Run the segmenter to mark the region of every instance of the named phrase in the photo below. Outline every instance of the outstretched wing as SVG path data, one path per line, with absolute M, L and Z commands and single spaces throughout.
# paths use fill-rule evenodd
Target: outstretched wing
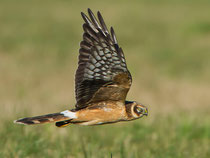
M 86 107 L 93 103 L 110 100 L 115 101 L 120 101 L 124 102 L 128 91 L 131 85 L 132 79 L 129 71 L 128 71 L 124 55 L 122 49 L 118 45 L 116 37 L 113 29 L 111 26 L 111 35 L 108 31 L 100 12 L 97 13 L 98 17 L 98 21 L 90 9 L 88 9 L 88 12 L 90 19 L 83 13 L 81 14 L 85 22 L 83 25 L 84 32 L 83 36 L 83 40 L 80 44 L 79 57 L 79 65 L 76 74 L 75 83 L 76 81 L 76 98 L 77 102 L 76 107 L 78 109 Z

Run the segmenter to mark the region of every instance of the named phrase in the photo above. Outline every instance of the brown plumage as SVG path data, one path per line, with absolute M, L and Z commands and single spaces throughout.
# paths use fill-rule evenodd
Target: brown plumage
M 79 66 L 76 73 L 76 77 L 75 81 L 76 85 L 76 96 L 77 102 L 76 107 L 77 109 L 86 107 L 89 104 L 102 101 L 111 100 L 117 101 L 120 100 L 125 100 L 126 96 L 131 84 L 132 79 L 130 74 L 127 68 L 123 52 L 121 48 L 119 48 L 113 28 L 110 35 L 99 11 L 98 14 L 99 23 L 90 9 L 88 9 L 90 20 L 83 12 L 81 14 L 85 22 L 83 25 L 84 32 L 83 36 L 83 40 L 80 44 L 79 57 Z
M 78 68 L 76 72 L 75 82 L 76 104 L 74 110 L 67 110 L 63 112 L 35 117 L 20 119 L 16 121 L 16 123 L 31 124 L 36 124 L 50 122 L 57 122 L 56 126 L 60 127 L 68 125 L 70 123 L 84 125 L 93 125 L 111 123 L 136 119 L 142 117 L 143 115 L 147 115 L 147 108 L 144 106 L 135 102 L 131 102 L 125 101 L 128 92 L 132 82 L 132 78 L 127 66 L 122 48 L 119 47 L 115 33 L 112 26 L 109 32 L 99 11 L 98 14 L 98 21 L 90 9 L 88 9 L 89 18 L 83 12 L 81 15 L 85 22 L 83 26 L 84 33 L 82 42 L 80 44 Z

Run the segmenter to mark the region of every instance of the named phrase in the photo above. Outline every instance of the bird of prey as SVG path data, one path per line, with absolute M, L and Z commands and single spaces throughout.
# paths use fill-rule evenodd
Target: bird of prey
M 75 82 L 76 104 L 74 109 L 62 111 L 62 112 L 33 117 L 29 117 L 16 120 L 15 123 L 30 125 L 55 122 L 57 127 L 63 127 L 70 124 L 87 125 L 96 125 L 114 123 L 121 121 L 128 121 L 137 119 L 149 114 L 148 113 L 147 107 L 135 101 L 126 101 L 126 97 L 132 82 L 132 77 L 127 67 L 124 54 L 122 48 L 118 44 L 114 30 L 111 26 L 110 33 L 99 11 L 97 14 L 97 19 L 90 9 L 88 9 L 88 13 L 89 17 L 82 12 L 81 14 L 84 21 L 83 27 L 84 31 L 83 35 L 83 39 L 80 44 L 78 68 L 76 72 Z

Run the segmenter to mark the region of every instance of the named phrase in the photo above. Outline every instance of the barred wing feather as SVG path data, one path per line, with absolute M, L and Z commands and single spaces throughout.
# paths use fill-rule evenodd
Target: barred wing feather
M 79 109 L 84 108 L 94 103 L 107 100 L 120 101 L 124 102 L 128 91 L 131 85 L 132 79 L 129 71 L 128 71 L 124 55 L 122 50 L 119 46 L 113 29 L 111 26 L 110 34 L 99 11 L 97 14 L 98 16 L 98 21 L 90 9 L 88 9 L 89 19 L 83 12 L 81 14 L 85 22 L 83 25 L 84 32 L 83 36 L 83 40 L 80 44 L 78 68 L 76 72 L 75 83 L 76 100 L 77 100 L 76 108 Z

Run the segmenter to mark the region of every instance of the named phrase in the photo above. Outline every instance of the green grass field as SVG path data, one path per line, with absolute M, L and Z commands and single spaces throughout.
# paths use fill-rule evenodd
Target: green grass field
M 201 158 L 210 158 L 210 75 L 209 71 L 210 65 L 210 0 L 183 0 L 159 1 L 151 0 L 131 1 L 88 1 L 62 0 L 30 1 L 0 0 L 0 117 L 1 121 L 0 128 L 0 158 L 35 158 L 39 157 L 92 158 Z M 133 77 L 133 84 L 128 95 L 128 100 L 137 100 L 149 107 L 149 116 L 131 122 L 100 126 L 83 127 L 74 125 L 64 128 L 57 128 L 52 124 L 36 126 L 25 126 L 13 124 L 13 120 L 18 118 L 62 111 L 73 107 L 75 103 L 74 88 L 74 76 L 77 65 L 79 43 L 82 38 L 82 19 L 80 15 L 81 11 L 85 12 L 89 6 L 94 12 L 100 10 L 108 26 L 113 26 L 117 35 L 119 43 L 123 48 L 127 61 L 128 67 Z

